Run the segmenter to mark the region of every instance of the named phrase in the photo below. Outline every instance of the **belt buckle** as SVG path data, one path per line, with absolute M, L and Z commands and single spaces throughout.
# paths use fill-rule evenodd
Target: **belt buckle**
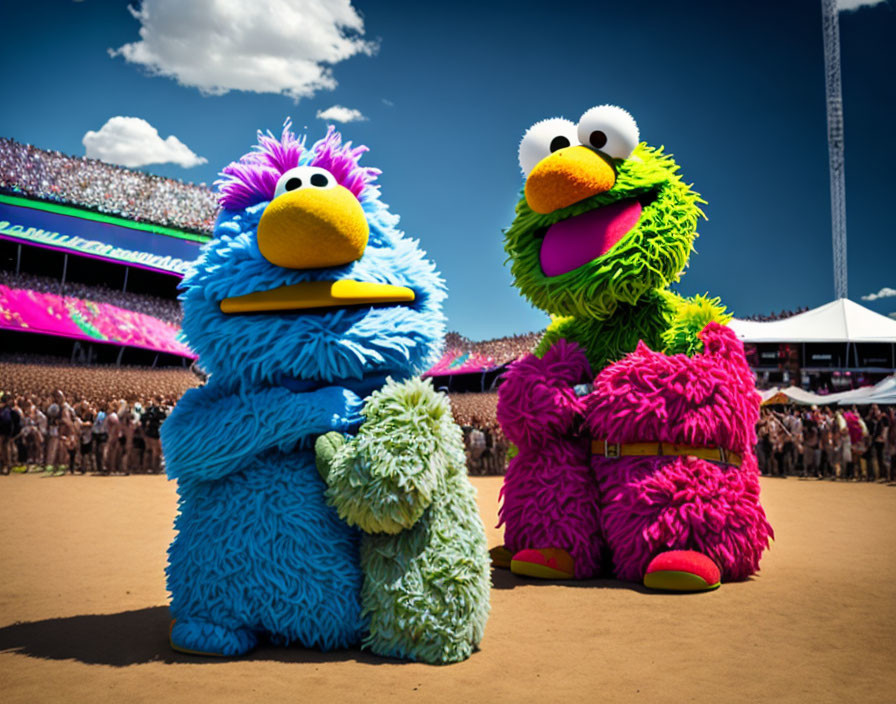
M 604 458 L 619 458 L 621 455 L 621 443 L 613 443 L 605 442 L 605 447 Z
M 730 464 L 728 460 L 728 453 L 725 447 L 719 447 L 720 460 L 722 464 Z

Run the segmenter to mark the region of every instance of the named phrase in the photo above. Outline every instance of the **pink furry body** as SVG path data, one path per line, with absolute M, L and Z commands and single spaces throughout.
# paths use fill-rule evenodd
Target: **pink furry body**
M 574 557 L 577 578 L 584 579 L 596 574 L 600 566 L 601 549 L 598 490 L 590 465 L 590 440 L 574 432 L 584 412 L 584 399 L 577 397 L 572 387 L 591 380 L 591 370 L 584 353 L 578 345 L 560 340 L 541 358 L 530 355 L 511 366 L 500 389 L 497 416 L 508 439 L 516 445 L 519 451 L 509 464 L 501 492 L 500 524 L 505 526 L 505 546 L 513 552 L 527 548 L 562 547 Z
M 758 471 L 753 450 L 759 401 L 741 344 L 727 327 L 711 322 L 700 334 L 706 350 L 695 357 L 657 353 L 640 344 L 634 353 L 605 368 L 594 381 L 594 390 L 584 399 L 577 398 L 570 388 L 588 371 L 584 353 L 576 344 L 560 341 L 540 361 L 531 355 L 513 366 L 501 390 L 498 411 L 505 433 L 521 449 L 506 473 L 500 517 L 505 526 L 505 545 L 513 552 L 526 548 L 554 547 L 566 549 L 575 559 L 577 579 L 592 576 L 600 570 L 602 553 L 607 566 L 619 578 L 640 581 L 651 558 L 668 549 L 694 549 L 717 561 L 724 581 L 743 579 L 758 570 L 759 559 L 773 533 L 759 502 Z M 738 453 L 744 460 L 739 468 L 684 456 L 628 457 L 613 459 L 590 455 L 590 438 L 619 443 L 658 442 L 720 447 Z M 574 432 L 578 412 L 585 417 L 583 432 Z

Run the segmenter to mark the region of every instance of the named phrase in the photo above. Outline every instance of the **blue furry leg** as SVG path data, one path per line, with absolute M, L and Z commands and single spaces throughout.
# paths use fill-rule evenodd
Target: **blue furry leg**
M 192 619 L 179 619 L 172 622 L 169 640 L 171 647 L 175 650 L 190 654 L 224 656 L 237 656 L 245 654 L 256 646 L 258 640 L 256 635 L 250 630 L 246 628 L 232 630 L 210 622 Z
M 367 628 L 360 601 L 362 575 L 359 560 L 359 533 L 338 518 L 337 511 L 325 503 L 325 487 L 309 450 L 285 454 L 273 451 L 244 460 L 243 470 L 213 482 L 179 482 L 180 511 L 175 524 L 177 535 L 169 550 L 168 581 L 172 618 L 189 622 L 212 623 L 233 631 L 267 634 L 280 643 L 298 642 L 305 647 L 327 650 L 358 644 Z

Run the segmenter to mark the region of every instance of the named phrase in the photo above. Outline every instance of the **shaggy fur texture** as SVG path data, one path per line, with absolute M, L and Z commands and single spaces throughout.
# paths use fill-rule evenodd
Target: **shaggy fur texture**
M 760 557 L 773 534 L 759 501 L 758 469 L 753 451 L 760 398 L 754 389 L 752 374 L 744 358 L 742 345 L 729 328 L 711 322 L 701 334 L 706 351 L 692 358 L 682 355 L 669 356 L 653 352 L 643 344 L 632 354 L 601 372 L 586 403 L 586 425 L 592 436 L 619 443 L 659 441 L 700 446 L 721 446 L 744 457 L 741 467 L 726 466 L 691 457 L 628 457 L 619 459 L 591 458 L 600 492 L 601 532 L 608 546 L 615 574 L 623 579 L 640 580 L 651 557 L 667 549 L 694 549 L 710 557 L 721 567 L 723 580 L 741 580 L 758 570 Z
M 584 410 L 584 400 L 576 396 L 572 386 L 591 381 L 589 363 L 580 347 L 561 340 L 541 358 L 531 355 L 512 365 L 505 377 L 499 396 L 497 416 L 508 437 L 518 447 L 518 453 L 509 463 L 501 493 L 500 524 L 505 526 L 504 545 L 514 553 L 525 548 L 564 548 L 575 559 L 575 576 L 581 579 L 593 576 L 600 566 L 599 499 L 590 468 L 590 444 L 587 438 L 576 433 L 576 425 Z
M 280 141 L 260 134 L 260 148 L 225 169 L 222 200 L 224 207 L 215 229 L 215 239 L 206 246 L 191 272 L 183 279 L 183 338 L 199 356 L 202 367 L 237 385 L 280 385 L 284 378 L 345 383 L 376 376 L 383 380 L 387 374 L 403 378 L 416 374 L 435 361 L 444 331 L 444 318 L 441 309 L 446 289 L 432 262 L 426 259 L 416 240 L 406 238 L 396 227 L 398 220 L 378 198 L 378 190 L 371 182 L 377 171 L 353 166 L 365 148 L 339 147 L 339 134 L 332 132 L 308 151 L 286 127 Z M 359 197 L 371 231 L 366 251 L 360 259 L 344 266 L 318 269 L 295 270 L 272 266 L 258 251 L 255 228 L 269 201 L 254 201 L 260 196 L 259 182 L 275 184 L 281 173 L 297 164 L 336 165 L 340 185 L 357 187 L 363 182 Z M 330 309 L 322 313 L 230 315 L 222 313 L 218 304 L 225 298 L 310 280 L 331 280 L 344 278 L 409 287 L 416 293 L 411 305 Z M 242 210 L 229 210 L 225 207 L 244 201 L 252 203 Z M 229 185 L 241 195 L 231 197 Z M 232 181 L 235 168 L 241 180 Z
M 485 532 L 478 514 L 474 490 L 467 479 L 462 433 L 454 422 L 446 396 L 435 392 L 429 380 L 413 379 L 398 385 L 390 380 L 382 390 L 372 394 L 362 412 L 365 419 L 357 436 L 338 448 L 323 468 L 328 486 L 327 498 L 345 521 L 362 529 L 361 564 L 365 577 L 362 593 L 363 614 L 370 619 L 369 635 L 363 644 L 378 653 L 434 663 L 459 661 L 468 657 L 481 640 L 488 614 L 490 579 Z
M 500 515 L 505 528 L 505 545 L 513 552 L 528 548 L 563 548 L 574 556 L 576 577 L 592 576 L 600 568 L 602 551 L 613 559 L 606 566 L 627 579 L 641 579 L 648 560 L 661 549 L 692 546 L 719 560 L 726 579 L 741 578 L 755 569 L 770 530 L 759 505 L 755 461 L 748 438 L 754 421 L 756 396 L 742 350 L 717 331 L 729 319 L 718 299 L 701 296 L 686 300 L 667 288 L 681 276 L 693 247 L 702 199 L 682 180 L 673 158 L 642 142 L 627 159 L 613 159 L 616 179 L 611 189 L 545 215 L 534 212 L 523 196 L 504 241 L 516 287 L 535 305 L 555 317 L 534 354 L 513 365 L 499 391 L 499 419 L 505 434 L 520 448 L 506 474 Z M 540 255 L 546 232 L 555 223 L 637 198 L 643 209 L 635 226 L 604 254 L 568 272 L 549 277 L 542 269 Z M 620 442 L 670 440 L 695 444 L 720 444 L 745 456 L 739 472 L 699 460 L 658 458 L 609 460 L 589 457 L 591 436 Z M 586 404 L 571 388 L 587 380 L 575 370 L 593 369 L 602 385 L 610 370 L 627 369 L 637 380 L 642 372 L 651 385 L 639 397 L 627 386 L 619 394 L 597 387 L 587 399 L 588 425 L 579 427 Z M 694 399 L 701 399 L 697 410 L 686 405 Z M 722 347 L 703 352 L 705 343 Z M 603 425 L 612 415 L 614 426 Z
M 388 441 L 366 460 L 374 477 L 386 466 L 392 479 L 378 496 L 383 505 L 421 502 L 422 513 L 396 536 L 392 554 L 360 555 L 360 532 L 342 519 L 335 506 L 367 494 L 370 488 L 348 482 L 329 490 L 317 470 L 313 444 L 322 433 L 359 431 L 363 398 L 383 385 L 388 375 L 402 382 L 419 373 L 437 357 L 443 332 L 444 284 L 415 241 L 404 237 L 372 184 L 378 171 L 357 164 L 364 147 L 350 148 L 332 129 L 309 150 L 286 126 L 280 139 L 261 134 L 256 149 L 225 169 L 221 185 L 223 207 L 214 235 L 183 283 L 184 337 L 211 378 L 207 386 L 187 392 L 161 430 L 168 475 L 179 482 L 180 508 L 167 571 L 174 623 L 170 639 L 178 649 L 232 655 L 248 651 L 262 634 L 277 643 L 329 649 L 364 642 L 377 653 L 441 662 L 464 658 L 481 637 L 487 606 L 484 533 L 468 483 L 456 464 L 458 430 L 426 425 L 432 406 L 424 404 L 419 416 L 394 404 L 377 415 L 368 405 L 368 422 L 416 442 L 416 432 L 434 457 L 444 457 L 440 478 L 428 492 L 415 483 L 421 468 Z M 259 253 L 255 230 L 281 173 L 302 163 L 325 167 L 359 199 L 371 230 L 364 256 L 349 265 L 324 269 L 289 270 L 271 264 Z M 404 286 L 415 291 L 415 301 L 409 305 L 365 306 L 309 312 L 226 315 L 219 310 L 221 299 L 303 281 L 345 278 Z M 449 545 L 427 540 L 426 564 L 441 566 L 417 572 L 406 584 L 390 579 L 388 570 L 416 562 L 426 526 L 453 522 L 455 541 Z M 442 584 L 460 574 L 468 575 L 471 588 L 445 592 L 464 606 L 439 602 Z M 453 551 L 466 537 L 461 556 Z
M 600 318 L 610 316 L 621 302 L 636 305 L 648 291 L 664 288 L 678 280 L 690 254 L 701 212 L 698 207 L 699 197 L 679 176 L 677 164 L 661 150 L 641 143 L 627 160 L 615 159 L 616 183 L 610 190 L 569 206 L 544 215 L 534 212 L 523 197 L 518 203 L 514 222 L 505 234 L 505 247 L 510 259 L 514 283 L 535 306 L 554 315 Z M 540 264 L 541 239 L 537 234 L 554 223 L 621 200 L 636 197 L 649 199 L 637 226 L 613 247 L 609 253 L 567 273 L 551 277 L 545 275 Z
M 364 146 L 352 148 L 351 143 L 342 144 L 340 135 L 331 125 L 325 137 L 313 145 L 310 151 L 306 153 L 304 136 L 297 138 L 290 130 L 291 123 L 287 120 L 279 140 L 271 134 L 258 133 L 258 143 L 252 151 L 226 167 L 222 172 L 222 178 L 215 182 L 221 192 L 220 203 L 225 210 L 239 211 L 261 202 L 268 202 L 273 198 L 277 181 L 283 173 L 300 165 L 316 166 L 327 169 L 339 182 L 362 201 L 376 198 L 380 193 L 372 184 L 381 172 L 377 169 L 361 166 L 358 161 L 368 149 Z

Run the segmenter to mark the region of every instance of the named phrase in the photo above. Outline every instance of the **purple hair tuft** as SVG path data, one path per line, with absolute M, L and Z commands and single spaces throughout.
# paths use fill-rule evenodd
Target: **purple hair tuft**
M 360 199 L 366 187 L 371 184 L 381 172 L 379 169 L 358 166 L 361 156 L 369 149 L 363 145 L 353 148 L 350 141 L 342 145 L 340 132 L 339 134 L 332 125 L 328 127 L 327 135 L 312 146 L 313 157 L 310 162 L 311 165 L 326 169 L 332 173 L 338 182 Z
M 305 137 L 298 138 L 290 129 L 291 121 L 286 119 L 279 140 L 271 133 L 258 132 L 258 144 L 248 153 L 222 170 L 220 179 L 215 182 L 220 194 L 219 202 L 225 210 L 239 210 L 273 198 L 277 182 L 282 174 L 302 163 L 305 152 Z M 381 170 L 359 166 L 360 156 L 369 149 L 364 146 L 352 147 L 351 142 L 342 145 L 341 135 L 330 125 L 326 136 L 314 144 L 306 163 L 326 169 L 331 172 L 339 184 L 345 187 L 361 200 L 368 195 L 375 195 L 375 191 L 366 194 Z

